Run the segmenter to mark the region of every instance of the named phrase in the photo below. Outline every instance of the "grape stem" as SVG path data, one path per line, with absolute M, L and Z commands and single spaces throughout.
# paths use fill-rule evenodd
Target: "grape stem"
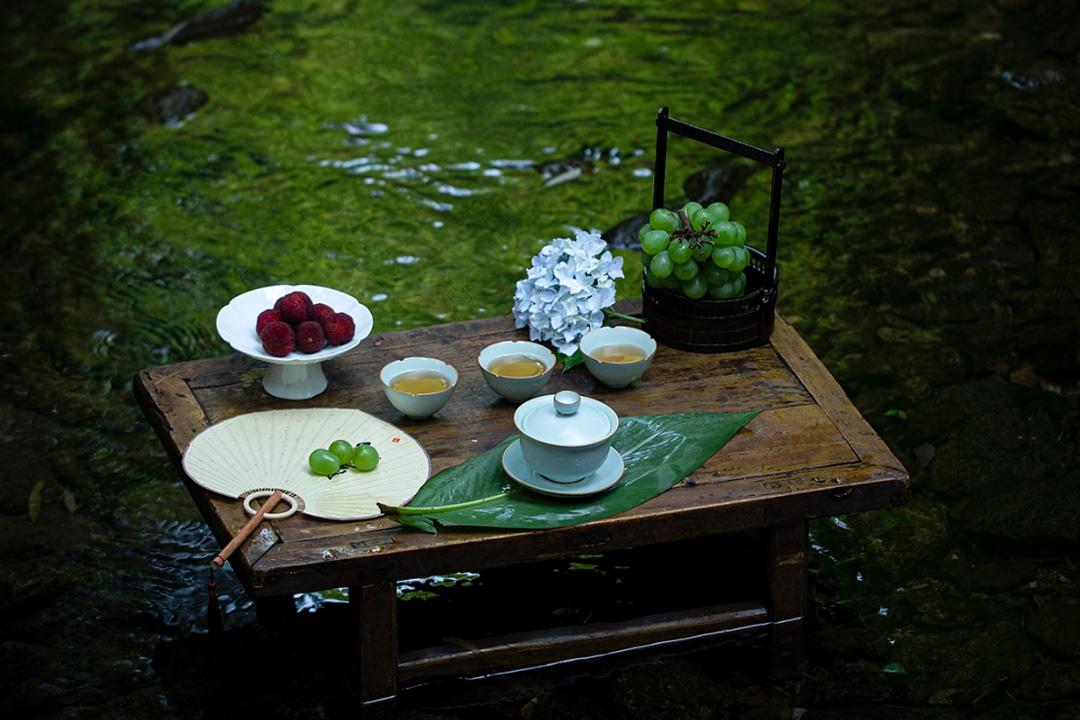
M 641 324 L 645 322 L 645 320 L 641 318 L 622 313 L 613 309 L 609 308 L 605 310 L 605 312 L 609 318 L 613 318 L 635 323 Z
M 690 246 L 695 249 L 703 246 L 707 243 L 712 244 L 712 238 L 718 237 L 716 231 L 710 227 L 710 223 L 706 222 L 703 226 L 701 230 L 694 230 L 690 221 L 684 210 L 680 209 L 677 212 L 682 227 L 676 229 L 671 235 L 672 240 L 687 240 Z
M 676 211 L 678 216 L 680 219 L 682 227 L 681 229 L 691 230 L 692 228 L 690 221 L 687 214 L 682 208 Z M 678 229 L 675 231 L 678 232 Z

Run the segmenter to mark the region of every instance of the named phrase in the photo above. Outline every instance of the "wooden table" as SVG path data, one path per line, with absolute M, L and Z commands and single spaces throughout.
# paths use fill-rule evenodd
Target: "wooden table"
M 908 498 L 909 478 L 904 468 L 849 401 L 837 383 L 789 324 L 779 318 L 769 346 L 723 355 L 692 354 L 661 346 L 649 372 L 631 388 L 614 392 L 598 385 L 583 367 L 566 374 L 555 373 L 544 391 L 570 388 L 608 403 L 621 416 L 695 410 L 764 411 L 687 481 L 648 502 L 618 516 L 573 527 L 540 531 L 445 530 L 434 536 L 399 526 L 387 519 L 334 523 L 297 516 L 264 524 L 231 560 L 243 585 L 257 601 L 346 586 L 357 625 L 358 691 L 364 703 L 395 697 L 399 689 L 432 677 L 468 676 L 678 640 L 712 638 L 742 632 L 768 633 L 773 674 L 791 674 L 801 661 L 807 573 L 807 520 L 901 504 Z M 625 622 L 567 627 L 398 653 L 395 583 L 399 579 L 502 566 L 748 530 L 761 532 L 766 549 L 767 590 L 741 603 L 645 617 Z M 181 454 L 198 431 L 227 418 L 252 411 L 308 405 L 358 408 L 394 423 L 417 438 L 431 455 L 434 473 L 493 446 L 513 431 L 513 407 L 498 400 L 485 384 L 474 359 L 485 344 L 518 336 L 508 316 L 390 333 L 366 339 L 356 351 L 325 364 L 330 389 L 313 400 L 298 403 L 274 399 L 261 390 L 262 365 L 239 355 L 145 369 L 134 379 L 137 399 L 178 469 Z M 432 421 L 410 422 L 389 406 L 378 383 L 378 371 L 385 363 L 407 356 L 433 356 L 451 361 L 460 371 L 459 386 L 449 404 Z M 208 493 L 185 477 L 187 488 L 222 545 L 246 520 L 241 503 Z

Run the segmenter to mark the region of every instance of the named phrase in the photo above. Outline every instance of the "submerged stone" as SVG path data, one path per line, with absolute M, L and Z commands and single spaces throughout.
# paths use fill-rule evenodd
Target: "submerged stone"
M 1040 538 L 1061 538 L 1074 540 L 1080 537 L 1080 471 L 1059 478 L 1032 480 L 1017 474 L 1016 485 L 981 494 L 972 499 L 965 509 L 961 521 L 968 529 L 989 535 L 1017 540 Z
M 183 45 L 199 41 L 229 36 L 242 32 L 259 20 L 265 11 L 265 6 L 263 0 L 238 0 L 228 5 L 212 9 L 179 23 L 160 35 L 145 39 L 132 44 L 128 49 L 134 51 L 152 49 L 168 45 Z
M 177 126 L 208 102 L 208 95 L 195 87 L 184 85 L 174 85 L 161 91 L 146 99 L 144 106 L 145 113 L 151 120 L 167 126 Z
M 1036 578 L 1037 572 L 1035 560 L 1027 557 L 1006 557 L 998 556 L 990 557 L 983 555 L 972 557 L 958 550 L 949 554 L 950 563 L 945 568 L 948 579 L 968 593 L 975 592 L 990 592 L 1016 588 L 1029 583 Z
M 705 205 L 718 201 L 730 204 L 733 197 L 743 186 L 747 180 L 758 169 L 753 166 L 730 161 L 714 167 L 703 169 L 689 176 L 683 183 L 683 189 L 689 199 Z
M 602 237 L 612 249 L 640 250 L 641 246 L 638 237 L 639 230 L 648 221 L 649 213 L 644 212 L 624 220 L 603 232 Z
M 1080 668 L 1075 664 L 1051 660 L 1043 663 L 1032 671 L 1025 679 L 1018 691 L 1019 696 L 1036 700 L 1059 700 L 1073 694 L 1080 685 Z
M 914 449 L 913 454 L 921 469 L 929 465 L 936 456 L 936 448 L 930 443 L 924 443 Z
M 998 622 L 986 626 L 938 634 L 907 634 L 899 645 L 903 664 L 908 668 L 913 680 L 912 691 L 915 699 L 934 705 L 964 705 L 1000 687 L 1007 688 L 1034 668 L 1036 661 L 1034 652 L 1018 626 L 1009 622 Z
M 1076 491 L 1080 477 L 1067 469 L 1076 462 L 1072 438 L 1063 431 L 1068 402 L 1056 395 L 1024 388 L 995 377 L 952 386 L 921 407 L 912 428 L 919 439 L 932 440 L 937 452 L 932 462 L 914 478 L 916 482 L 954 501 L 952 512 L 967 529 L 983 534 L 1012 539 L 1080 537 L 1080 495 Z
M 1061 437 L 1063 405 L 1059 398 L 1050 394 L 1026 391 L 995 377 L 957 385 L 947 389 L 920 409 L 918 431 L 936 440 L 937 456 L 919 479 L 934 491 L 950 497 L 966 499 L 986 496 L 989 491 L 1026 486 L 1023 493 L 1033 499 L 1038 493 L 1032 481 L 1056 477 L 1065 472 L 1073 457 L 1072 445 Z
M 918 572 L 919 565 L 934 557 L 942 557 L 950 541 L 948 530 L 946 509 L 939 503 L 932 502 L 923 495 L 918 495 L 904 506 L 872 513 L 848 515 L 845 519 L 852 529 L 859 532 L 861 536 L 858 545 L 861 549 L 860 555 L 896 576 L 910 576 Z
M 1046 603 L 1030 615 L 1027 625 L 1029 631 L 1039 644 L 1056 655 L 1073 660 L 1080 660 L 1080 603 L 1072 599 L 1058 598 Z
M 585 174 L 593 172 L 593 164 L 585 159 L 575 157 L 541 164 L 536 168 L 544 181 L 542 188 L 549 188 L 576 180 Z

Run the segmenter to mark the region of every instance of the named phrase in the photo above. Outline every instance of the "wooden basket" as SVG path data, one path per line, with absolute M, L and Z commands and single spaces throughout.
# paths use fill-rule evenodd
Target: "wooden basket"
M 653 196 L 653 208 L 664 208 L 664 189 L 668 132 L 672 132 L 751 160 L 772 168 L 772 187 L 766 253 L 749 246 L 751 260 L 745 271 L 748 280 L 742 297 L 726 300 L 703 299 L 693 300 L 668 290 L 653 288 L 643 283 L 643 308 L 646 330 L 660 342 L 684 350 L 699 352 L 724 352 L 767 344 L 773 328 L 779 278 L 776 260 L 782 178 L 786 166 L 783 147 L 770 152 L 670 117 L 668 107 L 662 107 L 658 114 Z

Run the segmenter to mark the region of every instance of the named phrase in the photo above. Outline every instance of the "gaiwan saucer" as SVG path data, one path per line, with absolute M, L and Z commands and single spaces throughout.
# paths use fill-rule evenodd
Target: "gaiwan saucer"
M 573 498 L 594 495 L 607 491 L 618 483 L 624 473 L 624 463 L 622 457 L 614 448 L 610 448 L 608 455 L 598 470 L 588 476 L 572 482 L 555 482 L 539 474 L 526 462 L 522 453 L 520 440 L 516 440 L 503 452 L 502 463 L 504 471 L 514 480 L 525 487 L 536 492 L 554 497 Z

